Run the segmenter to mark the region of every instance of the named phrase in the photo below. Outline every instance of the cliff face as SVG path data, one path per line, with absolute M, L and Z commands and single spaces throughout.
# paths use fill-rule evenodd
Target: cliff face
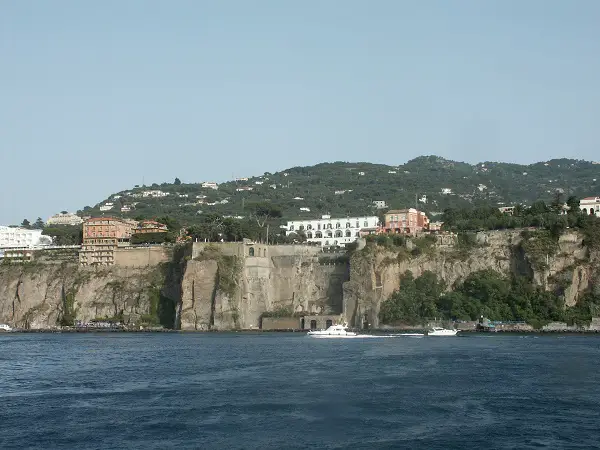
M 473 272 L 489 269 L 508 275 L 513 274 L 525 277 L 548 290 L 561 290 L 564 296 L 566 307 L 575 305 L 580 295 L 594 283 L 597 277 L 597 258 L 589 254 L 582 241 L 582 237 L 575 233 L 568 233 L 560 237 L 556 247 L 547 248 L 535 239 L 526 240 L 518 230 L 477 233 L 475 245 L 467 251 L 462 251 L 454 245 L 436 245 L 428 252 L 417 257 L 406 257 L 405 254 L 374 247 L 355 253 L 350 264 L 350 280 L 344 284 L 344 310 L 349 321 L 353 326 L 362 327 L 368 324 L 375 327 L 379 325 L 378 316 L 381 303 L 399 288 L 400 276 L 408 270 L 417 278 L 425 271 L 430 271 L 438 275 L 450 288 Z
M 564 235 L 552 245 L 540 238 L 524 238 L 520 232 L 490 232 L 478 234 L 474 245 L 465 250 L 449 242 L 441 241 L 414 257 L 404 250 L 390 250 L 370 246 L 354 253 L 349 264 L 339 255 L 326 255 L 314 247 L 257 245 L 252 243 L 222 244 L 207 249 L 206 244 L 196 244 L 187 259 L 180 253 L 170 261 L 138 267 L 83 268 L 72 262 L 0 265 L 0 322 L 23 328 L 45 328 L 57 325 L 65 315 L 71 313 L 77 320 L 88 321 L 95 318 L 115 317 L 130 323 L 152 323 L 189 330 L 258 329 L 264 312 L 320 314 L 344 314 L 353 326 L 377 326 L 380 306 L 399 286 L 400 276 L 407 270 L 418 276 L 428 270 L 437 274 L 449 287 L 476 271 L 490 269 L 503 273 L 524 276 L 547 289 L 561 292 L 567 306 L 574 306 L 583 291 L 598 286 L 598 257 L 588 252 L 579 235 L 572 232 Z
M 342 313 L 342 285 L 348 278 L 347 264 L 336 264 L 336 260 L 326 261 L 320 260 L 317 249 L 306 247 L 288 247 L 282 246 L 260 247 L 240 244 L 240 248 L 233 248 L 226 256 L 231 259 L 225 260 L 222 255 L 213 259 L 188 261 L 182 284 L 181 329 L 201 330 L 216 329 L 259 329 L 262 314 L 266 312 L 281 311 L 288 313 Z
M 151 268 L 138 268 L 116 267 L 97 269 L 84 269 L 75 264 L 25 264 L 21 265 L 1 266 L 0 271 L 0 322 L 23 328 L 49 328 L 57 325 L 62 317 L 71 309 L 77 320 L 88 321 L 95 318 L 107 318 L 118 317 L 123 320 L 137 322 L 144 316 L 155 316 L 147 319 L 160 321 L 165 303 L 177 301 L 178 286 L 164 286 L 165 275 L 163 266 L 155 266 Z M 168 315 L 163 315 L 162 319 L 168 321 Z

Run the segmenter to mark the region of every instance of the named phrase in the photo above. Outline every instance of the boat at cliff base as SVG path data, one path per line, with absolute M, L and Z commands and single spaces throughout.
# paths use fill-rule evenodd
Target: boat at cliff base
M 8 332 L 12 331 L 12 329 L 9 325 L 5 324 L 0 324 L 0 332 Z
M 356 332 L 347 331 L 348 328 L 346 324 L 341 324 L 339 325 L 333 325 L 325 330 L 311 330 L 306 334 L 311 337 L 322 338 L 351 338 L 359 336 Z
M 458 330 L 454 329 L 446 329 L 439 327 L 432 327 L 432 329 L 426 334 L 429 336 L 435 336 L 439 337 L 448 336 L 456 336 L 458 332 Z

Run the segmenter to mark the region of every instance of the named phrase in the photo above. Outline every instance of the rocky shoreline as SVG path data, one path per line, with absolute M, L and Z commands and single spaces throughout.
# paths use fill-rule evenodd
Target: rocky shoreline
M 203 334 L 214 333 L 237 333 L 252 334 L 275 333 L 299 333 L 304 334 L 308 330 L 293 329 L 271 330 L 250 329 L 238 330 L 178 330 L 162 328 L 145 328 L 141 329 L 135 328 L 41 328 L 39 329 L 14 329 L 9 332 L 4 332 L 0 334 L 29 334 L 52 333 L 58 334 L 71 333 L 182 333 L 186 334 L 195 333 Z M 496 334 L 530 335 L 539 334 L 543 335 L 552 334 L 580 334 L 593 335 L 600 334 L 600 330 L 578 329 L 558 330 L 554 329 L 550 330 L 499 330 L 492 332 L 473 330 L 459 330 L 459 335 Z M 416 328 L 411 330 L 403 329 L 399 330 L 385 329 L 375 329 L 368 331 L 361 330 L 361 334 L 391 334 L 401 332 L 420 332 L 425 333 L 426 329 Z

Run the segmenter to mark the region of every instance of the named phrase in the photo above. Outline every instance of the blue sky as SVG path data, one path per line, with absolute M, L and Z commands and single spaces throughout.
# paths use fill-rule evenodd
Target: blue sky
M 310 0 L 298 2 L 276 0 L 170 1 L 136 0 L 70 1 L 8 0 L 0 3 L 0 191 L 4 193 L 0 211 L 0 224 L 8 224 L 94 204 L 114 192 L 137 184 L 170 181 L 179 176 L 184 182 L 216 181 L 327 161 L 364 161 L 399 164 L 424 153 L 470 162 L 496 160 L 526 163 L 558 157 L 598 159 L 600 104 L 600 3 L 596 0 L 457 0 L 401 1 Z

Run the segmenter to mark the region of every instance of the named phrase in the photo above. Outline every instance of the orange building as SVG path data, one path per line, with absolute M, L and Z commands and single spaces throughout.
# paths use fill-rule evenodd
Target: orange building
M 98 218 L 90 218 L 83 223 L 83 240 L 84 244 L 89 244 L 100 243 L 105 244 L 112 243 L 116 244 L 129 241 L 137 224 L 133 221 L 110 217 L 102 217 Z
M 96 265 L 110 265 L 114 264 L 114 259 L 115 249 L 120 245 L 128 245 L 133 231 L 137 226 L 137 222 L 129 220 L 110 217 L 100 217 L 98 218 L 88 218 L 83 224 L 83 243 L 79 255 L 80 264 L 85 266 Z
M 133 234 L 159 233 L 164 233 L 168 232 L 168 227 L 161 223 L 154 221 L 146 220 L 148 221 L 141 221 L 138 227 L 133 230 Z
M 409 209 L 393 210 L 388 211 L 385 215 L 385 223 L 382 232 L 389 233 L 410 234 L 414 235 L 418 232 L 429 228 L 429 220 L 425 213 L 409 207 Z

